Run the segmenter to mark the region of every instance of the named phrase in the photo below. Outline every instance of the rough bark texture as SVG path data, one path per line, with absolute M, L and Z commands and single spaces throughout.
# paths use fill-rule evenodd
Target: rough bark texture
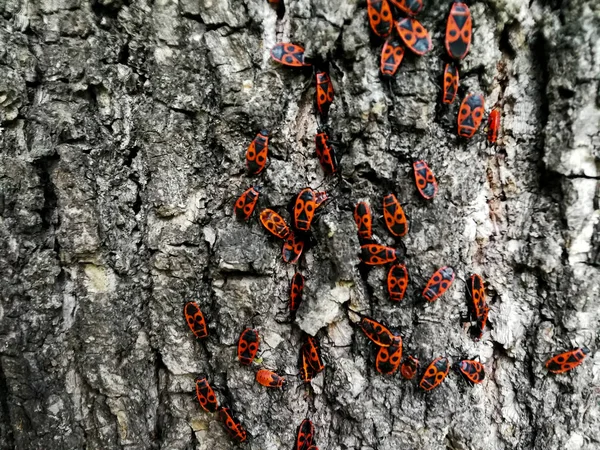
M 445 20 L 450 0 L 429 0 L 419 18 L 432 34 L 435 49 L 422 59 L 408 54 L 391 88 L 378 77 L 379 44 L 369 30 L 365 5 L 355 0 L 290 0 L 281 22 L 265 0 L 1 0 L 0 5 L 0 284 L 0 449 L 228 449 L 235 446 L 214 417 L 200 409 L 193 393 L 194 376 L 205 372 L 252 434 L 248 449 L 292 449 L 296 427 L 306 415 L 314 420 L 321 449 L 598 449 L 600 445 L 600 362 L 596 356 L 600 287 L 598 180 L 600 173 L 600 9 L 597 1 L 492 0 L 472 2 L 475 42 L 461 69 L 461 92 L 484 92 L 488 110 L 498 101 L 504 112 L 500 146 L 488 147 L 481 132 L 468 143 L 455 137 L 457 104 L 443 109 L 439 102 Z M 263 205 L 283 206 L 302 187 L 322 184 L 322 172 L 314 155 L 315 120 L 310 72 L 281 68 L 270 60 L 268 50 L 279 40 L 304 43 L 309 53 L 329 56 L 337 96 L 329 118 L 338 139 L 344 143 L 341 184 L 329 188 L 334 199 L 315 226 L 317 242 L 301 267 L 307 278 L 306 298 L 293 325 L 284 305 L 293 268 L 281 261 L 279 244 L 267 237 L 256 221 L 242 225 L 232 218 L 233 199 L 252 183 L 263 186 Z M 362 275 L 358 269 L 358 243 L 351 213 L 355 201 L 368 198 L 376 212 L 386 191 L 394 189 L 406 206 L 411 228 L 406 242 L 411 283 L 404 303 L 392 306 L 385 291 L 383 267 Z M 374 349 L 349 319 L 348 307 L 386 321 L 402 331 L 407 349 L 425 362 L 439 355 L 480 357 L 489 374 L 483 385 L 470 389 L 453 373 L 439 389 L 427 394 L 399 377 L 381 377 L 374 371 Z M 241 329 L 252 324 L 261 330 L 263 365 L 294 375 L 303 331 L 321 336 L 327 368 L 307 390 L 293 385 L 286 392 L 268 391 L 254 382 L 254 370 L 238 365 L 234 347 Z M 461 279 L 480 272 L 489 283 L 492 328 L 475 344 L 460 326 L 460 315 L 466 311 L 464 287 L 459 280 L 442 300 L 426 306 L 419 294 L 428 276 L 441 265 L 452 265 Z M 243 154 L 250 141 L 261 128 L 273 130 L 271 164 L 259 181 L 244 175 Z M 585 364 L 569 375 L 550 376 L 542 365 L 551 354 L 583 343 L 593 350 Z M 438 177 L 441 193 L 429 204 L 418 199 L 409 165 L 414 158 L 427 159 Z M 209 320 L 211 337 L 196 342 L 182 318 L 182 305 L 197 299 Z M 379 221 L 374 230 L 382 241 L 392 242 Z

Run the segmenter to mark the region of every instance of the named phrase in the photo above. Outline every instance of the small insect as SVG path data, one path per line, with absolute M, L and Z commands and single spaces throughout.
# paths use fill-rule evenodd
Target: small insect
M 329 75 L 325 72 L 320 71 L 316 73 L 316 96 L 317 108 L 321 116 L 326 120 L 331 105 L 334 99 L 334 89 Z
M 239 442 L 244 442 L 247 437 L 247 433 L 240 421 L 233 417 L 230 409 L 226 407 L 222 407 L 219 411 L 219 417 L 228 433 L 235 439 Z
M 208 336 L 208 331 L 206 323 L 204 316 L 196 302 L 187 302 L 184 307 L 184 314 L 186 321 L 194 335 L 198 338 L 204 338 Z
M 432 43 L 431 38 L 427 30 L 417 20 L 410 18 L 405 18 L 395 23 L 397 32 L 404 43 L 411 51 L 420 56 L 426 54 L 432 47 Z
M 286 383 L 285 378 L 281 376 L 276 373 L 266 369 L 260 369 L 256 375 L 256 381 L 260 384 L 266 387 L 279 388 L 283 387 Z
M 382 38 L 386 38 L 391 33 L 393 25 L 393 18 L 390 6 L 387 0 L 367 0 L 367 5 L 370 25 L 374 33 Z
M 423 7 L 423 0 L 390 0 L 396 7 L 406 14 L 413 16 L 419 13 Z
M 306 353 L 304 345 L 302 345 L 300 353 L 300 375 L 302 380 L 306 383 L 310 382 L 318 374 L 311 366 L 309 361 L 309 357 Z
M 238 220 L 247 221 L 252 214 L 255 208 L 256 204 L 258 200 L 260 188 L 256 187 L 251 187 L 244 191 L 241 195 L 237 200 L 234 207 L 234 212 Z
M 201 406 L 205 411 L 215 413 L 219 408 L 218 401 L 214 392 L 208 381 L 205 377 L 198 377 L 195 381 L 197 398 Z
M 483 336 L 483 335 L 488 318 L 490 308 L 487 304 L 483 304 L 481 315 L 477 319 L 477 324 L 474 331 L 474 337 L 475 341 L 479 341 Z
M 404 378 L 409 380 L 414 378 L 418 370 L 419 366 L 419 360 L 412 356 L 408 356 L 408 358 L 402 363 L 401 368 L 401 373 Z
M 438 357 L 428 366 L 420 381 L 420 387 L 427 391 L 429 391 L 435 388 L 441 384 L 447 375 L 449 371 L 449 363 L 447 358 L 443 357 Z
M 406 266 L 403 264 L 395 264 L 390 267 L 387 278 L 387 286 L 390 299 L 395 302 L 401 301 L 404 297 L 408 284 L 408 272 Z
M 360 240 L 367 241 L 371 240 L 372 236 L 372 217 L 371 210 L 367 202 L 362 201 L 356 204 L 354 212 L 354 219 L 356 223 L 358 230 L 358 235 Z
M 258 351 L 260 340 L 259 335 L 257 330 L 246 328 L 248 329 L 244 329 L 239 338 L 237 350 L 239 360 L 241 364 L 246 365 L 250 365 L 253 361 Z
M 385 221 L 388 229 L 391 234 L 398 237 L 404 237 L 408 232 L 408 223 L 401 204 L 393 193 L 390 193 L 383 198 L 383 212 Z
M 338 168 L 338 164 L 335 150 L 329 143 L 329 136 L 324 130 L 319 130 L 315 137 L 316 154 L 322 168 L 322 169 L 327 176 L 337 172 Z
M 468 296 L 471 301 L 469 307 L 471 311 L 471 317 L 475 320 L 481 317 L 483 313 L 483 309 L 486 304 L 486 297 L 483 280 L 481 276 L 477 274 L 473 274 L 469 279 L 467 286 L 467 290 Z
M 387 39 L 383 46 L 381 56 L 380 70 L 383 76 L 392 77 L 396 74 L 404 56 L 405 51 L 400 39 L 396 36 L 390 35 Z
M 434 302 L 441 296 L 442 296 L 451 285 L 454 280 L 455 276 L 454 270 L 451 267 L 445 266 L 436 271 L 429 280 L 422 294 L 424 298 L 430 302 Z
M 297 431 L 296 444 L 295 450 L 307 450 L 313 445 L 314 439 L 314 426 L 312 422 L 308 419 L 304 419 L 301 423 Z
M 428 200 L 432 199 L 437 194 L 438 188 L 437 182 L 433 173 L 425 161 L 417 161 L 413 163 L 416 185 L 422 197 Z
M 325 201 L 329 200 L 329 196 L 326 191 L 322 191 L 318 192 L 315 192 L 316 197 L 315 200 L 317 208 L 319 208 Z
M 548 360 L 545 365 L 548 371 L 558 374 L 568 372 L 581 364 L 590 352 L 590 350 L 586 347 L 581 347 L 556 355 Z
M 450 104 L 454 102 L 458 90 L 459 84 L 459 74 L 458 69 L 455 65 L 451 63 L 447 63 L 445 66 L 443 78 L 443 104 Z
M 399 368 L 402 357 L 402 338 L 399 336 L 394 336 L 392 344 L 387 347 L 380 347 L 376 359 L 376 370 L 383 375 L 389 375 L 395 373 Z
M 479 361 L 471 360 L 462 360 L 462 361 L 455 363 L 454 370 L 458 373 L 462 375 L 465 380 L 472 386 L 479 383 L 483 382 L 485 377 L 485 373 L 484 366 Z
M 382 347 L 388 347 L 395 342 L 395 335 L 386 327 L 382 324 L 378 322 L 373 319 L 365 317 L 361 319 L 360 326 L 362 330 L 369 339 L 376 344 Z
M 286 239 L 290 233 L 290 229 L 283 218 L 279 214 L 274 211 L 270 209 L 265 209 L 259 214 L 260 221 L 265 228 L 272 234 L 277 237 L 281 239 Z
M 301 273 L 297 272 L 293 276 L 290 288 L 290 298 L 289 309 L 293 312 L 297 311 L 303 299 L 303 292 L 305 281 L 304 277 Z
M 311 64 L 305 56 L 304 53 L 304 48 L 298 45 L 289 43 L 277 43 L 271 50 L 271 57 L 276 61 L 284 65 L 294 67 L 311 66 Z
M 402 256 L 402 252 L 399 250 L 379 244 L 366 244 L 361 246 L 361 260 L 368 265 L 380 265 L 399 260 Z
M 490 112 L 488 119 L 488 127 L 487 138 L 489 143 L 495 144 L 497 141 L 500 125 L 500 118 L 501 120 L 500 111 L 496 108 Z
M 448 17 L 445 38 L 445 47 L 450 57 L 457 60 L 463 59 L 468 53 L 470 46 L 472 34 L 472 20 L 469 8 L 466 4 L 455 0 Z
M 265 168 L 268 154 L 269 132 L 266 130 L 262 130 L 256 136 L 249 146 L 246 152 L 246 165 L 250 174 L 257 175 Z
M 317 200 L 316 192 L 309 187 L 308 187 L 301 190 L 295 198 L 292 223 L 294 228 L 302 232 L 308 232 L 314 218 L 317 207 L 316 198 Z
M 482 95 L 478 94 L 471 94 L 464 98 L 461 104 L 458 117 L 458 135 L 467 138 L 472 137 L 480 126 L 484 113 L 484 99 Z
M 304 241 L 294 233 L 290 231 L 283 245 L 282 250 L 282 258 L 284 262 L 288 263 L 293 264 L 297 263 L 301 256 L 304 248 Z
M 303 351 L 306 355 L 307 361 L 315 372 L 315 373 L 319 373 L 324 370 L 325 366 L 321 356 L 320 348 L 318 339 L 315 337 L 307 336 L 305 344 L 303 346 Z
M 320 449 L 316 446 L 315 445 L 311 445 L 307 450 L 318 450 Z

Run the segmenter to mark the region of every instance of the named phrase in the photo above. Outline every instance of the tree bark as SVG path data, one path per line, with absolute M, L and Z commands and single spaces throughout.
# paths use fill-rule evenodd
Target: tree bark
M 439 101 L 448 0 L 429 0 L 418 17 L 433 37 L 433 50 L 422 58 L 407 53 L 396 78 L 389 84 L 377 76 L 381 43 L 370 31 L 365 4 L 354 0 L 289 0 L 282 19 L 265 0 L 1 0 L 0 5 L 0 437 L 0 449 L 229 449 L 236 446 L 213 415 L 200 409 L 194 393 L 194 377 L 203 372 L 251 434 L 249 449 L 293 449 L 296 428 L 305 416 L 313 420 L 320 449 L 540 449 L 600 449 L 600 363 L 595 355 L 600 317 L 599 173 L 600 169 L 600 4 L 596 1 L 489 0 L 470 3 L 475 32 L 470 53 L 460 66 L 461 86 L 457 101 L 447 108 Z M 294 267 L 281 262 L 280 244 L 268 236 L 255 217 L 247 225 L 233 220 L 233 201 L 250 185 L 262 186 L 259 206 L 282 209 L 303 186 L 323 186 L 333 198 L 314 225 L 315 243 L 298 267 L 306 277 L 305 301 L 292 322 L 285 303 Z M 453 372 L 441 386 L 428 394 L 399 376 L 383 377 L 374 370 L 375 348 L 356 326 L 351 310 L 386 322 L 403 335 L 405 349 L 426 364 L 437 356 L 480 358 L 488 372 L 484 384 L 470 388 Z M 405 239 L 410 282 L 406 298 L 398 305 L 390 303 L 385 287 L 386 268 L 359 271 L 358 242 L 352 211 L 357 200 L 369 200 L 376 216 L 374 234 L 383 242 L 394 245 L 380 218 L 382 197 L 392 190 L 405 205 L 411 231 Z M 314 153 L 315 118 L 313 73 L 284 67 L 271 61 L 268 50 L 281 41 L 304 44 L 308 55 L 326 57 L 337 94 L 328 120 L 341 147 L 340 179 L 325 179 Z M 490 146 L 481 131 L 470 141 L 455 136 L 459 101 L 469 92 L 485 94 L 487 113 L 495 105 L 503 111 L 499 145 Z M 460 322 L 467 309 L 463 282 L 474 272 L 484 277 L 491 306 L 490 325 L 480 342 L 473 342 Z M 306 387 L 294 376 L 304 331 L 320 337 L 327 370 Z M 251 140 L 263 127 L 271 131 L 270 165 L 259 178 L 245 174 L 244 153 Z M 566 375 L 550 375 L 543 366 L 549 356 L 584 344 L 593 351 L 581 367 Z M 445 265 L 454 267 L 458 279 L 442 299 L 426 305 L 420 293 L 433 270 Z M 431 203 L 419 199 L 410 166 L 415 159 L 426 159 L 438 178 L 440 191 Z M 249 325 L 262 334 L 260 364 L 242 367 L 236 359 L 237 337 Z M 183 303 L 197 300 L 206 316 L 211 336 L 196 341 L 183 319 Z M 258 365 L 290 375 L 284 392 L 268 390 L 253 381 Z

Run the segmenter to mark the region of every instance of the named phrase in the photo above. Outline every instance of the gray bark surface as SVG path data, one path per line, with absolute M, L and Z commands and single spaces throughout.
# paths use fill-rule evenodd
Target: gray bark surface
M 501 144 L 491 148 L 481 131 L 468 143 L 456 137 L 458 103 L 443 109 L 439 101 L 445 22 L 450 0 L 429 0 L 418 18 L 431 32 L 435 49 L 421 59 L 408 53 L 390 90 L 378 75 L 380 45 L 370 33 L 365 4 L 354 0 L 289 0 L 282 21 L 265 0 L 0 0 L 0 449 L 228 449 L 236 447 L 214 416 L 201 410 L 193 393 L 195 376 L 204 372 L 252 435 L 244 449 L 292 449 L 297 425 L 307 416 L 314 421 L 319 449 L 591 450 L 600 448 L 600 362 L 597 356 L 600 284 L 600 4 L 596 1 L 487 0 L 471 2 L 475 40 L 461 68 L 461 92 L 483 92 L 488 113 L 496 102 L 503 107 Z M 323 176 L 314 153 L 315 118 L 310 73 L 273 64 L 268 50 L 278 41 L 304 43 L 308 53 L 329 56 L 336 97 L 329 116 L 336 138 L 344 143 L 340 185 L 326 184 L 334 198 L 315 225 L 316 244 L 300 267 L 307 279 L 304 303 L 292 325 L 285 302 L 294 268 L 281 262 L 280 244 L 268 237 L 256 220 L 242 225 L 232 217 L 233 200 L 252 183 L 263 186 L 262 205 L 284 206 L 301 187 L 321 185 Z M 386 268 L 375 268 L 364 278 L 358 270 L 358 242 L 351 209 L 356 201 L 367 198 L 378 216 L 382 197 L 391 187 L 405 204 L 411 230 L 405 240 L 411 282 L 404 302 L 392 306 L 385 289 Z M 412 382 L 375 373 L 375 349 L 350 319 L 348 308 L 387 322 L 401 331 L 407 352 L 417 354 L 424 365 L 439 355 L 479 357 L 488 370 L 485 384 L 470 388 L 454 373 L 434 392 L 424 393 Z M 261 334 L 262 366 L 295 375 L 302 333 L 319 334 L 327 367 L 306 390 L 291 375 L 287 391 L 269 391 L 254 382 L 255 369 L 241 366 L 235 358 L 237 337 L 245 326 L 256 326 Z M 474 271 L 486 278 L 491 305 L 490 326 L 480 343 L 473 342 L 459 323 L 466 310 L 464 285 L 459 279 L 442 299 L 427 306 L 419 294 L 430 274 L 442 265 L 451 265 L 463 281 Z M 270 165 L 259 179 L 246 176 L 243 153 L 261 128 L 272 130 Z M 585 344 L 593 351 L 583 365 L 568 375 L 551 376 L 543 365 L 552 354 Z M 440 193 L 431 203 L 418 199 L 410 164 L 416 158 L 427 160 L 439 179 Z M 198 300 L 207 318 L 211 337 L 195 341 L 182 316 L 183 303 Z M 394 243 L 378 219 L 374 231 L 383 242 Z

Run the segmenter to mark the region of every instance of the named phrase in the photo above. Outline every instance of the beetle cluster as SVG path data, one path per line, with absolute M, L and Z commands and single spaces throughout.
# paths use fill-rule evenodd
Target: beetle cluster
M 423 8 L 422 0 L 366 0 L 370 27 L 377 36 L 386 39 L 382 47 L 380 69 L 383 77 L 389 79 L 396 74 L 404 56 L 405 48 L 420 56 L 432 49 L 430 34 L 415 17 Z M 306 187 L 293 196 L 289 204 L 289 224 L 280 213 L 271 208 L 262 208 L 258 220 L 267 231 L 282 242 L 282 258 L 285 263 L 296 264 L 313 241 L 310 227 L 330 198 L 327 192 Z M 315 139 L 315 152 L 325 176 L 339 173 L 336 150 L 329 138 L 327 123 L 329 111 L 335 96 L 333 84 L 325 65 L 308 57 L 300 45 L 282 42 L 271 48 L 271 59 L 285 66 L 296 68 L 313 67 L 316 116 L 320 120 Z M 360 261 L 366 266 L 390 264 L 387 276 L 387 291 L 390 299 L 395 305 L 403 301 L 409 282 L 409 273 L 405 261 L 405 250 L 380 244 L 374 238 L 372 230 L 373 218 L 368 201 L 360 201 L 355 205 L 354 214 L 360 246 Z M 403 378 L 411 380 L 419 374 L 420 362 L 416 355 L 403 356 L 403 340 L 401 335 L 371 317 L 360 317 L 359 328 L 377 348 L 375 367 L 380 374 L 393 375 L 399 370 Z M 468 54 L 472 35 L 472 18 L 467 4 L 454 0 L 448 17 L 444 46 L 451 60 L 444 67 L 442 104 L 452 104 L 456 98 L 459 84 L 459 62 Z M 462 359 L 452 365 L 447 357 L 441 356 L 432 360 L 422 372 L 418 384 L 425 391 L 432 391 L 444 381 L 451 366 L 472 386 L 485 380 L 485 368 L 478 360 Z M 196 394 L 201 407 L 208 412 L 217 413 L 230 435 L 239 442 L 246 441 L 248 433 L 229 408 L 220 404 L 206 376 L 196 378 Z M 482 337 L 487 323 L 490 307 L 487 303 L 484 282 L 480 275 L 472 274 L 467 283 L 468 318 L 472 338 L 478 342 Z M 484 97 L 479 94 L 469 94 L 463 99 L 459 110 L 457 128 L 458 136 L 471 139 L 479 128 L 484 115 Z M 318 336 L 305 335 L 299 353 L 299 375 L 304 383 L 310 383 L 325 367 Z M 409 223 L 401 203 L 394 193 L 387 193 L 382 199 L 382 212 L 387 229 L 394 238 L 404 238 L 409 231 Z M 245 153 L 247 172 L 254 177 L 262 173 L 268 164 L 270 132 L 262 129 L 251 142 Z M 456 277 L 453 267 L 443 266 L 434 272 L 423 289 L 422 296 L 427 302 L 435 302 L 450 288 Z M 412 164 L 417 191 L 426 200 L 432 200 L 438 192 L 438 183 L 433 172 L 425 161 L 419 160 Z M 237 356 L 241 365 L 252 366 L 261 343 L 257 329 L 245 328 L 238 339 Z M 554 373 L 566 372 L 581 364 L 590 351 L 582 347 L 555 356 L 546 363 L 547 370 Z M 257 206 L 261 192 L 259 187 L 251 186 L 242 193 L 234 204 L 234 214 L 239 221 L 249 221 Z M 209 336 L 206 321 L 197 302 L 188 302 L 184 308 L 185 319 L 194 335 L 201 340 Z M 302 302 L 306 279 L 298 270 L 292 277 L 289 294 L 289 308 L 293 320 Z M 306 418 L 297 429 L 295 450 L 318 450 L 314 438 L 314 424 Z M 262 367 L 257 370 L 255 379 L 260 385 L 270 388 L 283 388 L 288 380 L 275 372 Z M 495 144 L 500 126 L 500 111 L 494 108 L 488 117 L 488 141 Z M 280 16 L 285 11 L 283 0 L 268 0 L 277 10 Z

